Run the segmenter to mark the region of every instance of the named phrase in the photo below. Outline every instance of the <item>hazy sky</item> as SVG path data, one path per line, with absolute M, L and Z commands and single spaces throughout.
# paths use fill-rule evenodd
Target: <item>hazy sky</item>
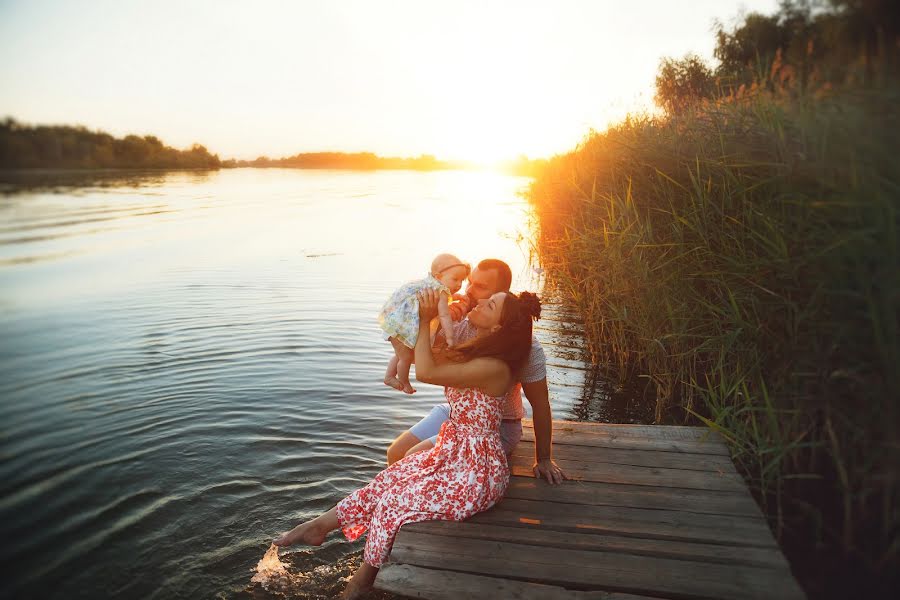
M 660 58 L 693 52 L 712 60 L 714 18 L 731 25 L 742 11 L 774 12 L 778 0 L 673 0 L 405 1 L 122 0 L 0 0 L 0 113 L 28 123 L 78 124 L 116 134 L 153 134 L 179 149 L 197 141 L 223 157 L 251 158 L 264 154 L 275 157 L 316 150 L 371 151 L 384 155 L 436 154 L 439 158 L 490 160 L 520 155 L 547 156 L 573 148 L 591 128 L 600 129 L 629 112 L 652 106 L 653 84 Z

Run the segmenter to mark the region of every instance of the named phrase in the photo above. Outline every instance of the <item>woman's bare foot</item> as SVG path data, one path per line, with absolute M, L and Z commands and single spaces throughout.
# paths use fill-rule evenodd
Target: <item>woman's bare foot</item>
M 300 543 L 313 546 L 318 546 L 322 544 L 328 532 L 322 529 L 316 522 L 318 519 L 303 523 L 288 532 L 284 533 L 272 542 L 277 546 L 288 546 Z
M 384 379 L 384 384 L 399 391 L 403 391 L 403 386 L 399 380 L 395 377 L 387 377 L 387 375 Z
M 372 589 L 373 584 L 379 569 L 363 562 L 357 570 L 345 588 L 341 596 L 342 600 L 355 600 L 361 597 Z

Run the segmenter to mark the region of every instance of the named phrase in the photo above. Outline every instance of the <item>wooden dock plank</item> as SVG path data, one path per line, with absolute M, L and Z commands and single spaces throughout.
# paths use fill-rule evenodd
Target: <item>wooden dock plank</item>
M 731 471 L 735 468 L 729 456 L 714 454 L 689 454 L 656 450 L 605 448 L 600 452 L 595 446 L 568 445 L 565 450 L 557 459 L 578 463 L 586 462 L 593 464 L 601 462 L 635 466 L 648 466 L 699 471 L 723 472 L 723 470 Z M 534 457 L 535 450 L 533 441 L 520 441 L 512 455 L 529 459 Z
M 583 591 L 566 589 L 561 587 L 485 576 L 423 568 L 405 564 L 386 564 L 378 574 L 379 588 L 386 591 L 414 598 L 424 598 L 432 600 L 475 600 L 513 598 L 521 600 L 659 600 L 645 596 L 601 591 Z
M 396 538 L 392 552 L 392 562 L 511 579 L 525 579 L 532 582 L 572 588 L 593 589 L 663 597 L 672 596 L 716 600 L 726 598 L 753 600 L 777 597 L 788 600 L 803 597 L 788 573 L 782 570 L 735 565 L 726 565 L 654 557 L 651 562 L 647 557 L 627 554 L 541 547 L 515 543 L 402 532 Z
M 528 477 L 512 477 L 505 497 L 558 503 L 634 507 L 670 510 L 681 510 L 692 513 L 756 517 L 762 518 L 760 510 L 749 494 L 680 488 L 669 488 L 583 481 L 569 481 L 562 485 L 548 489 L 548 483 Z M 579 507 L 570 507 L 576 513 Z
M 601 436 L 633 438 L 677 440 L 704 442 L 724 442 L 720 434 L 706 427 L 688 426 L 668 426 L 624 424 L 553 420 L 553 433 L 578 432 Z M 533 430 L 533 419 L 527 418 L 522 420 L 523 430 Z
M 468 522 L 460 523 L 432 521 L 405 525 L 403 532 L 420 533 L 519 543 L 540 546 L 625 553 L 638 555 L 727 564 L 743 564 L 749 566 L 777 568 L 787 568 L 787 562 L 780 553 L 773 553 L 767 548 L 739 547 L 703 543 L 640 538 L 592 533 L 559 532 L 531 526 L 499 526 Z
M 687 512 L 623 507 L 595 506 L 580 506 L 576 512 L 567 505 L 509 498 L 505 498 L 492 509 L 469 518 L 470 522 L 500 525 L 531 525 L 557 531 L 587 531 L 682 541 L 691 541 L 777 549 L 777 545 L 765 523 L 753 518 L 712 515 L 702 515 Z
M 722 444 L 711 441 L 679 440 L 660 439 L 614 435 L 600 435 L 577 431 L 558 431 L 554 428 L 553 437 L 554 448 L 561 445 L 579 445 L 600 448 L 611 448 L 657 450 L 688 453 L 693 454 L 714 454 L 726 456 L 730 455 L 728 449 Z M 523 440 L 534 442 L 533 429 L 526 428 L 523 432 Z
M 378 588 L 423 598 L 520 598 L 638 600 L 665 598 L 699 599 L 712 598 L 805 598 L 759 509 L 733 465 L 721 436 L 705 428 L 554 422 L 554 458 L 574 480 L 555 487 L 533 477 L 534 436 L 531 421 L 524 421 L 523 439 L 511 457 L 512 476 L 505 498 L 490 510 L 461 523 L 436 521 L 405 525 L 397 535 L 390 558 L 375 583 Z
M 695 471 L 615 464 L 611 463 L 577 463 L 557 457 L 557 462 L 573 480 L 648 486 L 741 492 L 746 492 L 746 485 L 741 477 L 733 470 L 729 472 Z M 533 461 L 531 456 L 524 460 L 520 457 L 515 457 L 510 466 L 513 475 L 526 477 L 533 476 Z

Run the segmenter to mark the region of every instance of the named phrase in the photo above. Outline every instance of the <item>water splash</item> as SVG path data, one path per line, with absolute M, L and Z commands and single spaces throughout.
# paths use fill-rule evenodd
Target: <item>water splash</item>
M 278 546 L 272 543 L 269 549 L 258 563 L 256 569 L 256 574 L 252 577 L 251 582 L 260 584 L 267 590 L 274 588 L 283 591 L 302 581 L 303 577 L 299 575 L 291 574 L 280 560 L 278 554 Z

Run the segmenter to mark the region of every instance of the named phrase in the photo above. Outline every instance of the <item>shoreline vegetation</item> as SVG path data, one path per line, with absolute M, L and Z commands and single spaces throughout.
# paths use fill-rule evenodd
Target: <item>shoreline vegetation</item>
M 0 169 L 7 170 L 63 169 L 84 171 L 120 169 L 173 170 L 200 169 L 213 170 L 225 168 L 273 168 L 371 170 L 407 170 L 424 171 L 447 170 L 480 170 L 486 167 L 473 162 L 440 160 L 428 154 L 413 158 L 382 157 L 370 152 L 347 153 L 343 152 L 322 152 L 302 153 L 282 158 L 259 157 L 253 160 L 221 159 L 198 143 L 183 151 L 167 146 L 156 136 L 128 135 L 120 139 L 101 131 L 91 131 L 84 127 L 63 125 L 25 125 L 8 116 L 0 125 Z M 548 162 L 543 159 L 531 159 L 521 156 L 516 159 L 498 163 L 492 168 L 506 173 L 533 177 Z
M 784 2 L 776 15 L 749 14 L 732 30 L 717 31 L 716 69 L 694 56 L 660 62 L 656 98 L 664 116 L 634 115 L 603 132 L 591 132 L 574 151 L 553 158 L 528 191 L 539 224 L 535 252 L 551 284 L 572 300 L 582 314 L 594 364 L 609 365 L 622 381 L 644 380 L 656 403 L 656 422 L 704 425 L 721 432 L 810 598 L 890 598 L 900 590 L 898 478 L 900 426 L 900 162 L 896 157 L 900 115 L 900 19 L 896 3 L 839 2 L 811 13 L 809 3 Z

